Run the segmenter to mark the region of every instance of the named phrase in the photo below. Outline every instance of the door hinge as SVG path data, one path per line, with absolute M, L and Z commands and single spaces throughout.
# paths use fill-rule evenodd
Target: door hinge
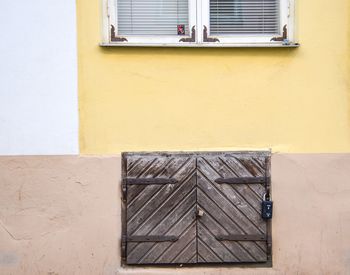
M 121 243 L 121 255 L 122 261 L 125 261 L 126 259 L 126 251 L 127 237 L 124 233 L 122 236 Z
M 125 202 L 126 202 L 127 198 L 127 188 L 126 179 L 123 179 L 122 181 L 122 186 L 121 184 L 122 191 L 121 189 L 122 193 L 122 201 Z

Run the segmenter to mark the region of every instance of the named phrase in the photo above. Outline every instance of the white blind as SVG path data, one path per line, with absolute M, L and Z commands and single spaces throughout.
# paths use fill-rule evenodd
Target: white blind
M 246 34 L 275 34 L 279 32 L 279 0 L 210 0 L 210 33 L 215 35 Z
M 118 34 L 125 35 L 178 35 L 178 25 L 185 25 L 185 35 L 189 34 L 188 30 L 189 30 L 188 24 L 189 10 L 188 0 L 117 0 Z

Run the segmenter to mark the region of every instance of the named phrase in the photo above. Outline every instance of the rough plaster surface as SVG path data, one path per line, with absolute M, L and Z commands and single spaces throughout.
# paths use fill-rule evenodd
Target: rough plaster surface
M 272 166 L 273 197 L 275 205 L 273 223 L 273 268 L 237 268 L 233 267 L 189 268 L 124 268 L 120 266 L 119 254 L 120 238 L 120 157 L 0 157 L 0 274 L 169 274 L 203 274 L 208 275 L 243 274 L 350 274 L 350 154 L 315 155 L 300 155 L 284 154 L 273 156 Z
M 350 126 L 349 122 L 350 100 L 350 0 L 329 1 L 311 0 L 296 0 L 297 41 L 302 44 L 298 49 L 256 48 L 214 48 L 208 49 L 133 47 L 97 47 L 100 40 L 100 0 L 77 0 L 79 109 L 80 119 L 80 153 L 85 154 L 112 154 L 126 150 L 134 151 L 147 150 L 211 150 L 215 148 L 227 150 L 246 148 L 272 148 L 273 152 L 296 153 L 350 153 Z

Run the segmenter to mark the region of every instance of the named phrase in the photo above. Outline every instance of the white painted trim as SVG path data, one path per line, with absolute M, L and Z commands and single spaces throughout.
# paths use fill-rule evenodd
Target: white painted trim
M 191 31 L 192 27 L 196 25 L 196 0 L 189 0 L 189 33 L 185 35 L 165 36 L 142 36 L 128 35 L 129 36 L 122 35 L 119 36 L 126 38 L 128 41 L 119 42 L 111 41 L 111 25 L 115 26 L 115 33 L 118 37 L 117 13 L 116 0 L 102 0 L 102 23 L 103 27 L 102 36 L 102 44 L 106 45 L 109 44 L 113 45 L 116 44 L 121 44 L 123 45 L 135 43 L 146 44 L 164 44 L 162 43 L 171 44 L 181 44 L 185 42 L 179 42 L 180 39 L 185 38 L 191 38 Z
M 287 45 L 280 43 L 274 42 L 276 43 L 218 43 L 180 43 L 141 43 L 100 43 L 100 47 L 169 47 L 190 48 L 246 48 L 297 48 L 301 45 L 297 43 L 291 43 Z
M 295 9 L 295 0 L 280 0 L 280 33 L 272 36 L 270 35 L 244 35 L 240 36 L 236 35 L 230 36 L 214 36 L 219 38 L 220 42 L 203 42 L 203 25 L 206 25 L 208 29 L 208 33 L 210 33 L 209 26 L 209 0 L 190 0 L 190 6 L 189 27 L 196 26 L 196 43 L 179 42 L 180 36 L 170 37 L 155 36 L 153 37 L 131 36 L 127 36 L 128 42 L 113 42 L 110 38 L 110 26 L 113 22 L 116 29 L 116 36 L 117 34 L 117 30 L 115 10 L 115 0 L 101 0 L 103 4 L 102 11 L 103 22 L 102 41 L 101 46 L 127 46 L 182 47 L 297 47 L 300 45 L 295 42 L 295 17 L 294 13 Z M 273 36 L 282 36 L 284 25 L 287 25 L 288 35 L 289 44 L 285 46 L 283 42 L 270 41 Z

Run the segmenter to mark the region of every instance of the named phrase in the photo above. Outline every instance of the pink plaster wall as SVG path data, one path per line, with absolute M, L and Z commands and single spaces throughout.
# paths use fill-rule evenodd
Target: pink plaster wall
M 120 157 L 79 157 L 75 156 L 55 157 L 0 157 L 0 274 L 170 274 L 240 274 L 350 274 L 350 154 L 277 154 L 272 157 L 272 177 L 273 197 L 275 205 L 273 223 L 273 268 L 198 268 L 124 268 L 120 266 L 119 253 L 120 241 Z

